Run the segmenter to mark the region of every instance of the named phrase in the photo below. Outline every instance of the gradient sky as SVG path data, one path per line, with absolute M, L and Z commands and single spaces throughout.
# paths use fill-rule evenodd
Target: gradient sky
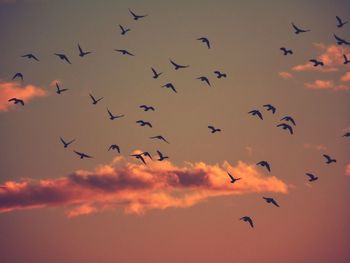
M 225 262 L 348 263 L 350 258 L 350 211 L 350 140 L 341 136 L 350 129 L 350 64 L 343 65 L 342 54 L 350 54 L 350 48 L 336 45 L 334 33 L 350 41 L 350 23 L 341 28 L 336 27 L 336 15 L 350 21 L 349 1 L 197 1 L 21 1 L 0 1 L 0 155 L 0 252 L 3 263 L 61 262 L 77 263 L 110 262 L 194 263 Z M 154 155 L 159 150 L 170 156 L 170 162 L 153 162 L 146 168 L 130 156 L 136 150 L 148 150 Z M 284 115 L 292 115 L 297 123 L 293 137 L 276 126 Z M 55 202 L 57 196 L 45 195 L 45 184 L 54 185 L 57 195 L 68 200 Z M 93 182 L 84 181 L 86 174 L 98 180 L 108 175 L 108 180 L 96 190 Z M 309 67 L 308 59 L 321 58 L 326 64 L 322 70 Z M 121 171 L 125 177 L 123 192 L 114 192 L 119 186 L 114 174 Z M 13 96 L 22 97 L 26 103 L 25 107 L 11 105 L 6 101 Z M 243 178 L 232 186 L 225 173 L 227 169 Z M 267 159 L 272 167 L 271 175 L 254 164 Z M 116 114 L 126 114 L 125 118 L 112 121 L 108 119 L 106 107 Z M 291 22 L 312 31 L 304 34 L 294 34 Z M 255 224 L 254 230 L 238 219 L 245 215 L 251 216 Z M 73 153 L 73 149 L 93 155 L 93 159 L 81 160 Z M 168 59 L 191 66 L 175 72 Z M 280 209 L 264 202 L 262 196 L 274 197 L 280 204 Z M 260 109 L 264 116 L 262 121 L 246 113 L 253 109 Z M 65 53 L 71 61 L 71 66 L 55 57 L 53 53 Z M 55 92 L 55 80 L 69 90 L 59 96 Z M 132 19 L 128 9 L 149 16 L 137 21 Z M 69 148 L 63 149 L 60 138 L 77 139 Z M 328 154 L 337 159 L 337 164 L 326 165 L 322 154 Z M 210 38 L 212 48 L 208 49 L 196 39 L 203 36 Z M 81 59 L 78 55 L 77 43 L 92 54 Z M 275 116 L 261 107 L 268 102 L 277 107 Z M 315 173 L 320 179 L 312 184 L 307 182 L 306 172 Z M 148 139 L 158 133 L 167 138 L 170 144 Z M 151 121 L 153 128 L 141 127 L 134 122 L 140 119 Z M 172 81 L 178 90 L 176 94 L 160 86 Z M 41 62 L 31 61 L 20 56 L 27 53 L 35 53 Z M 114 142 L 121 147 L 121 155 L 106 150 Z M 131 57 L 120 55 L 113 49 L 127 49 L 136 55 Z M 165 73 L 157 80 L 152 78 L 151 66 Z M 195 78 L 206 75 L 213 84 L 210 88 Z M 91 104 L 89 93 L 105 98 L 96 105 Z M 142 112 L 140 104 L 154 105 L 156 112 Z M 222 129 L 222 133 L 210 134 L 207 125 L 213 125 Z M 282 56 L 281 46 L 293 49 L 293 56 Z M 24 81 L 11 81 L 15 72 L 23 72 Z M 216 79 L 214 69 L 227 73 L 227 79 Z M 132 29 L 126 36 L 120 34 L 119 24 Z M 146 203 L 133 202 L 136 197 Z M 163 188 L 163 183 L 171 186 Z

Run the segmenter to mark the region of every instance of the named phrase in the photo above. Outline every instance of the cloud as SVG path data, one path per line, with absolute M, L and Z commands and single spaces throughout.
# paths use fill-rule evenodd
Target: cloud
M 293 78 L 293 75 L 291 73 L 284 71 L 282 72 L 280 72 L 278 73 L 281 78 L 285 79 L 289 79 Z
M 327 150 L 327 147 L 325 145 L 321 144 L 316 144 L 306 143 L 303 145 L 305 149 L 314 149 L 319 151 L 323 151 Z
M 188 162 L 183 167 L 179 167 L 167 161 L 159 162 L 149 162 L 148 166 L 127 162 L 124 158 L 118 157 L 110 164 L 97 167 L 94 171 L 79 170 L 67 176 L 54 179 L 37 180 L 25 179 L 18 182 L 12 181 L 5 182 L 0 189 L 0 212 L 6 212 L 14 210 L 49 207 L 68 207 L 67 216 L 71 217 L 103 211 L 107 209 L 123 208 L 126 213 L 142 214 L 151 209 L 184 208 L 192 206 L 211 197 L 265 192 L 288 193 L 288 187 L 285 183 L 274 176 L 268 176 L 261 173 L 255 166 L 239 161 L 236 166 L 232 166 L 226 161 L 221 165 L 211 165 L 201 162 L 192 164 Z M 230 183 L 226 171 L 230 171 L 233 175 L 243 179 L 234 184 Z
M 350 176 L 350 165 L 349 163 L 346 167 L 345 171 L 345 175 Z
M 36 97 L 42 97 L 47 95 L 47 91 L 40 87 L 38 87 L 34 85 L 29 84 L 22 87 L 21 87 L 19 83 L 15 82 L 1 82 L 0 80 L 0 112 L 4 111 L 8 111 L 11 107 L 14 107 L 13 103 L 8 102 L 9 99 L 15 97 L 24 100 L 25 103 L 31 100 Z
M 345 82 L 350 82 L 350 71 L 346 72 L 342 77 L 341 75 L 340 81 Z
M 350 90 L 350 86 L 339 83 L 335 83 L 334 81 L 330 80 L 314 80 L 316 81 L 309 83 L 311 82 L 304 83 L 304 86 L 309 89 L 318 90 L 325 90 L 325 89 L 337 91 L 343 91 Z

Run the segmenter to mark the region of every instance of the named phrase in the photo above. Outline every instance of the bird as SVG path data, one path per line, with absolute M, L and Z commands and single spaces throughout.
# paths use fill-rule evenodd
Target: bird
M 33 60 L 39 61 L 39 59 L 33 54 L 29 53 L 29 54 L 22 55 L 21 57 L 31 59 L 35 59 Z
M 135 122 L 141 125 L 139 126 L 143 126 L 141 127 L 146 126 L 147 126 L 151 128 L 153 127 L 151 123 L 146 121 L 140 120 L 139 120 Z
M 324 63 L 321 61 L 314 59 L 312 59 L 308 60 L 312 63 L 314 63 L 314 65 L 312 66 L 316 67 L 320 65 L 320 66 L 324 66 Z
M 60 87 L 58 83 L 56 81 L 56 92 L 59 96 L 62 92 L 69 90 L 67 89 L 60 89 Z
M 19 78 L 23 81 L 23 74 L 19 72 L 17 72 L 12 78 L 12 80 L 16 80 L 14 79 Z
M 70 64 L 71 64 L 71 63 L 65 54 L 55 53 L 54 55 L 58 56 L 60 59 L 65 61 Z
M 164 85 L 161 87 L 165 87 L 171 89 L 176 93 L 177 93 L 177 92 L 173 84 L 172 83 L 168 83 Z
M 315 181 L 319 178 L 318 177 L 310 173 L 306 173 L 306 174 L 309 178 L 309 180 L 310 182 Z
M 350 45 L 350 42 L 346 41 L 346 40 L 341 38 L 334 34 L 335 39 L 337 40 L 337 44 L 340 45 L 344 44 L 349 45 Z
M 80 152 L 74 150 L 75 153 L 80 156 L 80 159 L 87 158 L 93 158 L 93 157 L 84 153 Z
M 135 158 L 138 159 L 142 161 L 145 165 L 147 165 L 142 155 L 143 154 L 133 154 L 129 156 L 137 157 Z
M 20 105 L 24 106 L 24 101 L 21 99 L 16 98 L 12 98 L 7 101 L 9 102 L 13 102 L 15 104 L 22 104 Z
M 216 74 L 216 76 L 218 79 L 222 78 L 226 78 L 227 77 L 226 73 L 223 73 L 217 70 L 213 72 L 215 73 L 213 74 Z
M 291 116 L 287 116 L 283 117 L 280 121 L 284 121 L 283 120 L 291 122 L 295 127 L 296 125 L 296 124 L 294 120 Z
M 175 68 L 175 70 L 181 69 L 189 67 L 189 65 L 181 65 L 176 63 L 172 60 L 170 58 L 170 62 Z
M 285 123 L 280 123 L 282 124 L 278 124 L 277 127 L 281 127 L 285 130 L 287 130 L 291 133 L 289 134 L 293 134 L 293 130 L 291 126 Z
M 210 49 L 210 43 L 208 39 L 209 38 L 203 37 L 199 37 L 201 38 L 196 39 L 206 44 L 208 49 Z
M 326 160 L 326 164 L 330 164 L 334 162 L 335 163 L 336 163 L 336 159 L 332 159 L 329 155 L 323 154 L 323 156 Z
M 207 86 L 211 86 L 211 85 L 208 78 L 204 76 L 203 76 L 196 78 L 202 81 L 204 81 L 209 85 Z
M 151 106 L 144 105 L 140 105 L 139 108 L 141 108 L 145 111 L 148 112 L 146 111 L 152 110 L 150 111 L 155 111 L 155 108 Z
M 156 79 L 163 73 L 161 72 L 158 73 L 152 66 L 151 69 L 153 73 L 153 78 Z
M 133 17 L 134 20 L 138 20 L 147 16 L 149 16 L 147 14 L 143 15 L 136 15 L 129 7 L 129 11 Z
M 231 180 L 230 183 L 234 183 L 239 180 L 241 180 L 241 178 L 236 178 L 232 176 L 228 171 L 227 173 L 229 176 Z
M 153 159 L 149 152 L 142 152 L 141 154 L 148 157 L 152 160 L 153 160 Z
M 251 110 L 253 111 L 249 111 L 248 114 L 251 114 L 253 116 L 257 116 L 262 120 L 263 120 L 263 116 L 259 110 Z
M 119 25 L 119 26 L 121 30 L 121 35 L 124 35 L 128 32 L 132 30 L 128 28 L 125 28 L 121 25 Z
M 148 138 L 152 139 L 156 139 L 161 140 L 169 144 L 170 144 L 163 136 L 159 135 L 150 137 Z
M 164 156 L 158 149 L 157 152 L 159 156 L 159 157 L 158 161 L 162 161 L 169 158 L 168 156 Z
M 263 198 L 267 203 L 271 203 L 276 206 L 279 207 L 280 207 L 276 201 L 272 198 L 267 197 L 263 197 Z
M 118 145 L 114 144 L 110 145 L 110 147 L 108 149 L 108 151 L 113 150 L 117 150 L 118 153 L 120 153 L 120 147 Z
M 253 229 L 254 227 L 253 222 L 251 218 L 252 217 L 246 216 L 244 216 L 239 219 L 245 221 L 243 222 L 248 222 Z
M 344 59 L 344 64 L 346 64 L 350 63 L 350 61 L 347 56 L 346 54 L 343 55 Z
M 126 116 L 124 115 L 113 115 L 107 107 L 107 111 L 109 115 L 111 121 L 112 120 Z
M 89 95 L 92 100 L 92 104 L 95 105 L 101 100 L 103 99 L 103 97 L 96 99 L 95 98 L 92 94 L 89 94 Z
M 337 22 L 337 27 L 340 28 L 344 26 L 344 25 L 348 23 L 348 21 L 344 21 L 338 16 L 336 16 L 336 19 L 338 23 Z
M 216 128 L 213 126 L 208 126 L 208 127 L 211 131 L 211 133 L 221 132 L 221 129 L 217 128 Z
M 74 139 L 72 140 L 67 142 L 61 137 L 60 136 L 60 141 L 63 143 L 64 147 L 65 148 L 66 148 L 76 140 Z
M 135 55 L 126 50 L 122 49 L 115 49 L 115 51 L 119 52 L 124 55 L 134 56 Z
M 306 30 L 299 28 L 298 28 L 293 22 L 292 25 L 295 30 L 295 34 L 303 33 L 308 32 L 311 30 Z
M 84 52 L 79 44 L 78 43 L 79 55 L 81 57 L 85 57 L 83 56 L 93 53 L 89 51 L 85 52 Z
M 343 136 L 344 137 L 350 137 L 350 132 L 346 132 Z
M 284 48 L 286 47 L 281 47 L 280 50 L 281 50 L 285 53 L 282 55 L 286 55 L 285 56 L 289 54 L 292 55 L 293 53 L 294 52 L 290 49 Z
M 262 106 L 268 109 L 266 110 L 268 111 L 272 111 L 273 115 L 274 113 L 275 115 L 276 109 L 273 105 L 269 104 L 266 104 Z
M 261 167 L 266 167 L 266 168 L 270 173 L 271 171 L 270 166 L 268 162 L 266 161 L 261 161 L 259 162 L 255 165 L 263 166 Z

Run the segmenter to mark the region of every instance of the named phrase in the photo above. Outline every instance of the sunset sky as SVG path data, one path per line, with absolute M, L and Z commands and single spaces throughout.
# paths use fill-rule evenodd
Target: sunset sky
M 344 64 L 344 54 L 350 59 L 350 45 L 337 45 L 334 34 L 350 42 L 350 22 L 338 29 L 336 15 L 349 22 L 350 2 L 345 0 L 297 1 L 205 1 L 125 1 L 96 1 L 0 0 L 0 234 L 0 250 L 2 263 L 93 263 L 97 262 L 150 263 L 195 263 L 228 262 L 247 263 L 348 263 L 350 259 L 350 137 L 342 136 L 350 131 L 350 63 Z M 293 135 L 277 126 L 284 116 L 292 116 L 296 123 Z M 145 157 L 146 165 L 129 155 L 149 151 L 154 160 Z M 271 172 L 255 164 L 264 160 L 271 164 Z M 254 229 L 239 218 L 250 215 L 254 223 Z M 264 202 L 263 197 L 273 197 L 281 207 Z M 126 115 L 113 121 L 108 118 L 107 107 L 114 115 Z M 170 59 L 189 68 L 174 70 Z M 252 110 L 261 110 L 263 120 L 247 113 Z M 295 34 L 292 23 L 310 32 Z M 73 151 L 84 152 L 94 158 L 81 159 Z M 338 162 L 326 164 L 323 154 L 332 156 Z M 152 78 L 151 66 L 163 74 L 157 79 Z M 23 99 L 25 106 L 8 102 L 10 98 Z M 64 53 L 72 64 L 59 59 L 54 53 Z M 309 182 L 305 172 L 319 176 L 317 181 Z M 321 60 L 325 66 L 314 67 L 309 59 Z M 79 57 L 78 44 L 91 54 Z M 149 121 L 153 127 L 141 127 L 136 120 Z M 265 109 L 264 104 L 272 104 L 277 110 L 275 114 Z M 139 105 L 152 105 L 156 111 L 143 111 Z M 122 55 L 114 49 L 126 49 L 135 56 Z M 209 38 L 211 49 L 199 40 L 200 36 Z M 177 92 L 161 87 L 170 82 L 176 87 Z M 135 21 L 128 9 L 145 17 Z M 284 56 L 281 47 L 292 49 L 294 54 Z M 157 149 L 170 159 L 158 161 Z M 65 149 L 59 138 L 69 141 L 76 140 Z M 227 172 L 240 179 L 231 185 Z M 226 78 L 216 78 L 215 70 L 228 74 Z M 211 87 L 196 78 L 206 75 Z M 119 25 L 132 29 L 122 36 Z M 89 94 L 102 99 L 94 106 Z M 113 144 L 119 145 L 121 153 L 108 149 Z M 66 91 L 56 95 L 56 82 Z M 21 57 L 33 53 L 40 61 Z M 163 135 L 169 143 L 149 137 Z M 213 133 L 207 128 L 211 125 L 222 131 Z M 23 73 L 23 79 L 12 79 L 16 73 Z

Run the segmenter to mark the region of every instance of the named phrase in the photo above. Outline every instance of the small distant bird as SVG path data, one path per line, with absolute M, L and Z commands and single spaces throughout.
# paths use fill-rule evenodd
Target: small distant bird
M 84 52 L 79 44 L 78 43 L 79 55 L 81 57 L 85 57 L 83 56 L 93 53 L 89 51 L 85 52 Z
M 216 128 L 213 126 L 208 126 L 208 127 L 211 131 L 211 133 L 221 132 L 221 129 L 217 128 Z
M 153 78 L 156 79 L 163 73 L 161 72 L 158 73 L 152 66 L 151 69 L 153 73 Z
M 80 152 L 74 150 L 75 153 L 80 156 L 80 159 L 87 158 L 93 158 L 93 157 L 84 153 Z
M 60 139 L 64 146 L 64 148 L 66 148 L 76 140 L 74 138 L 73 140 L 66 142 L 61 136 L 60 138 Z
M 67 89 L 63 88 L 65 89 L 60 89 L 60 87 L 58 83 L 56 81 L 56 92 L 59 96 L 62 92 L 69 90 Z
M 28 54 L 23 55 L 20 57 L 31 59 L 35 59 L 33 60 L 39 61 L 39 59 L 34 55 L 30 53 Z
M 229 176 L 231 180 L 230 183 L 234 183 L 239 180 L 241 180 L 241 178 L 236 178 L 232 176 L 228 171 L 227 173 Z
M 289 54 L 292 55 L 293 53 L 294 52 L 290 49 L 284 48 L 286 47 L 281 47 L 280 50 L 281 50 L 285 53 L 282 55 L 286 55 L 285 56 Z
M 152 160 L 153 160 L 153 159 L 149 152 L 142 152 L 141 154 L 148 157 Z
M 344 64 L 346 64 L 350 63 L 350 61 L 347 56 L 346 54 L 343 55 L 344 59 Z
M 276 109 L 273 105 L 269 104 L 266 104 L 262 106 L 268 109 L 266 110 L 268 111 L 272 111 L 273 115 L 274 113 L 275 115 Z
M 316 67 L 320 65 L 320 66 L 324 66 L 324 63 L 321 61 L 315 59 L 311 59 L 309 60 L 312 64 L 313 62 L 313 66 Z
M 92 104 L 95 105 L 101 100 L 103 99 L 103 97 L 96 99 L 95 98 L 92 94 L 89 94 L 89 95 L 92 100 Z
M 346 40 L 341 38 L 334 34 L 335 39 L 337 40 L 337 44 L 340 45 L 344 44 L 349 45 L 350 45 L 350 42 L 346 41 Z
M 121 25 L 119 25 L 119 26 L 121 30 L 121 35 L 124 35 L 128 32 L 132 30 L 128 28 L 125 28 Z
M 282 124 L 278 124 L 277 127 L 281 127 L 285 130 L 287 130 L 291 133 L 289 134 L 293 134 L 293 130 L 291 126 L 285 123 L 280 123 Z
M 315 181 L 319 178 L 318 177 L 310 173 L 306 173 L 306 174 L 309 178 L 309 180 L 310 182 Z
M 149 15 L 145 14 L 147 15 L 136 15 L 130 8 L 129 11 L 131 15 L 132 15 L 134 20 L 138 20 L 147 16 Z
M 152 110 L 150 111 L 155 111 L 154 107 L 145 105 L 140 105 L 139 108 L 141 108 L 145 111 L 148 112 L 146 111 Z
M 348 21 L 344 21 L 338 16 L 336 16 L 336 19 L 338 23 L 337 22 L 337 27 L 340 28 L 344 26 L 344 25 L 348 23 Z
M 208 78 L 204 76 L 203 76 L 196 78 L 202 81 L 205 81 L 210 87 L 211 85 Z
M 159 156 L 159 157 L 158 161 L 162 161 L 169 158 L 168 156 L 164 156 L 158 149 L 157 152 Z
M 281 121 L 283 121 L 283 120 L 291 122 L 295 127 L 296 125 L 296 124 L 294 120 L 291 116 L 286 116 L 282 118 Z
M 292 25 L 295 30 L 295 34 L 303 33 L 311 31 L 309 30 L 305 30 L 298 27 L 293 23 L 292 24 Z
M 163 87 L 168 88 L 172 90 L 176 93 L 177 93 L 177 92 L 173 84 L 172 83 L 168 83 L 162 86 Z
M 141 127 L 146 126 L 147 126 L 151 128 L 153 127 L 151 123 L 146 121 L 140 120 L 139 120 L 135 122 L 141 125 L 139 126 L 143 126 Z
M 181 69 L 189 67 L 189 65 L 181 65 L 176 63 L 172 60 L 170 58 L 170 62 L 175 68 L 175 70 Z
M 12 80 L 16 80 L 14 79 L 19 78 L 23 81 L 23 74 L 19 72 L 15 74 L 12 78 Z
M 271 171 L 270 166 L 268 162 L 266 161 L 261 161 L 259 162 L 255 165 L 263 166 L 261 167 L 266 167 L 266 168 L 270 173 Z
M 227 77 L 226 73 L 223 73 L 219 71 L 214 71 L 214 74 L 216 74 L 216 76 L 218 79 L 222 78 L 226 78 Z
M 142 155 L 143 154 L 133 154 L 129 156 L 137 157 L 135 158 L 138 159 L 142 161 L 145 165 L 147 165 Z
M 115 51 L 119 52 L 123 55 L 126 55 L 133 56 L 135 55 L 126 50 L 122 49 L 115 49 Z
M 196 39 L 206 44 L 208 49 L 210 49 L 210 43 L 208 39 L 209 38 L 203 37 L 199 37 L 201 38 Z
M 254 227 L 253 222 L 251 218 L 248 216 L 244 216 L 239 219 L 245 221 L 243 222 L 248 222 L 253 229 Z
M 259 110 L 253 110 L 247 113 L 250 114 L 253 116 L 257 116 L 262 120 L 263 120 L 263 116 Z
M 120 147 L 118 145 L 114 144 L 112 144 L 112 146 L 111 144 L 108 150 L 108 151 L 113 150 L 117 150 L 118 153 L 120 153 Z
M 344 137 L 350 137 L 350 132 L 346 132 L 343 136 Z
M 124 115 L 113 115 L 107 107 L 107 111 L 109 115 L 111 121 L 112 120 L 126 116 Z
M 336 163 L 336 159 L 332 159 L 329 155 L 323 154 L 323 156 L 326 160 L 326 164 L 330 164 L 334 162 L 335 163 Z
M 13 102 L 15 104 L 22 104 L 20 105 L 24 106 L 24 101 L 21 99 L 16 98 L 12 98 L 7 101 L 9 102 Z
M 267 197 L 263 197 L 263 198 L 267 203 L 271 203 L 276 206 L 279 207 L 278 203 L 272 198 Z
M 156 139 L 161 140 L 169 144 L 169 143 L 163 136 L 159 135 L 155 136 L 149 138 L 151 139 Z
M 60 58 L 60 59 L 65 61 L 70 64 L 71 64 L 71 63 L 65 54 L 56 53 L 53 55 L 55 55 Z

